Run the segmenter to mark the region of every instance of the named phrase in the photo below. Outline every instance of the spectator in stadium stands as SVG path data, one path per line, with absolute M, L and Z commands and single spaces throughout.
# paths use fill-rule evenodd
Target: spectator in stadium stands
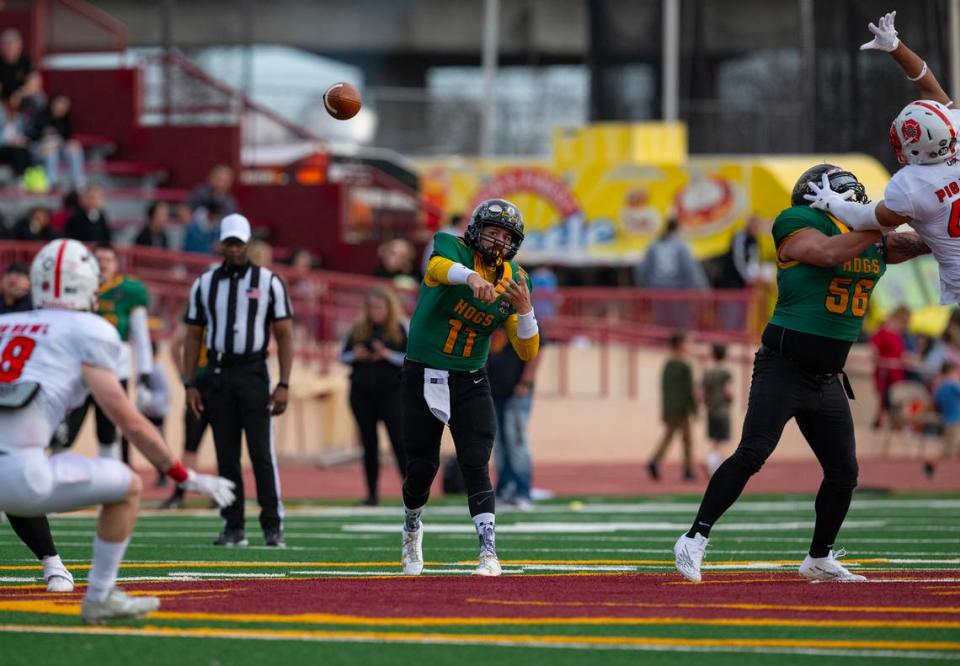
M 675 434 L 680 433 L 682 437 L 683 449 L 684 481 L 696 480 L 692 465 L 692 443 L 690 421 L 697 411 L 697 401 L 694 391 L 693 372 L 690 364 L 686 336 L 679 332 L 672 335 L 669 342 L 671 354 L 663 369 L 661 381 L 662 409 L 662 418 L 666 431 L 654 455 L 648 464 L 648 471 L 653 480 L 659 480 L 660 476 L 659 468 Z
M 384 243 L 379 247 L 378 252 L 380 259 L 380 264 L 375 273 L 376 277 L 391 279 L 398 288 L 412 288 L 420 283 L 422 276 L 415 266 L 416 252 L 414 246 L 407 239 L 397 238 Z
M 260 239 L 253 239 L 248 246 L 248 256 L 251 262 L 257 265 L 264 266 L 269 266 L 273 264 L 273 249 L 271 245 L 265 241 Z
M 57 234 L 62 236 L 67 222 L 80 208 L 79 194 L 73 190 L 63 195 L 60 207 L 51 215 L 51 225 Z
M 941 454 L 942 459 L 948 459 L 960 454 L 960 366 L 948 362 L 943 364 L 933 395 L 933 402 L 941 418 L 943 426 L 943 438 Z M 928 477 L 932 477 L 935 472 L 935 463 L 931 458 L 924 462 L 924 470 Z
M 679 222 L 675 219 L 669 219 L 662 235 L 651 244 L 640 263 L 635 269 L 635 282 L 637 286 L 658 289 L 704 289 L 709 286 L 704 272 L 700 264 L 695 258 L 689 246 L 679 234 Z
M 67 221 L 64 232 L 65 237 L 83 242 L 110 243 L 112 238 L 112 233 L 109 226 L 105 210 L 105 193 L 103 188 L 96 184 L 90 184 L 84 190 L 80 197 L 79 207 Z
M 635 285 L 649 289 L 689 290 L 696 289 L 706 289 L 709 285 L 702 266 L 695 258 L 689 246 L 679 233 L 679 222 L 673 218 L 668 220 L 661 236 L 651 244 L 643 258 L 634 271 Z M 678 300 L 653 299 L 651 310 L 654 324 L 679 330 L 685 330 L 692 326 L 697 316 L 696 305 L 688 301 Z
M 147 222 L 136 238 L 134 244 L 141 246 L 167 249 L 169 245 L 167 234 L 170 212 L 170 207 L 167 202 L 156 200 L 149 204 L 146 212 Z
M 755 215 L 751 215 L 748 219 L 745 227 L 734 234 L 731 243 L 730 249 L 724 257 L 721 270 L 715 284 L 716 288 L 733 289 L 743 289 L 758 282 L 765 282 L 770 280 L 770 269 L 761 262 L 760 257 L 759 237 L 766 226 L 765 220 Z
M 712 475 L 725 459 L 724 450 L 730 439 L 731 434 L 730 415 L 732 400 L 732 376 L 725 363 L 727 348 L 722 344 L 713 344 L 711 350 L 713 365 L 705 371 L 701 381 L 703 399 L 707 416 L 707 434 L 712 446 L 707 455 L 706 464 L 708 475 Z
M 205 208 L 209 210 L 214 203 L 218 205 L 221 216 L 226 216 L 237 212 L 238 206 L 231 192 L 234 180 L 234 170 L 225 165 L 216 165 L 209 174 L 207 182 L 194 187 L 187 202 L 194 211 L 200 208 Z
M 29 268 L 23 264 L 16 261 L 7 266 L 0 282 L 0 315 L 5 314 L 28 311 L 33 309 L 30 287 Z
M 340 360 L 351 366 L 350 406 L 356 422 L 362 445 L 367 494 L 361 504 L 365 506 L 378 506 L 379 455 L 378 422 L 384 422 L 402 478 L 406 465 L 402 436 L 401 368 L 404 361 L 407 338 L 407 327 L 401 316 L 401 309 L 395 294 L 390 290 L 378 286 L 370 289 L 365 296 L 363 317 L 352 329 L 344 344 Z
M 530 274 L 533 292 L 532 293 L 533 305 L 541 321 L 551 318 L 556 314 L 559 303 L 559 298 L 555 293 L 559 286 L 557 275 L 551 267 L 546 265 L 535 268 Z
M 466 221 L 463 215 L 459 214 L 454 214 L 450 216 L 447 226 L 437 231 L 445 233 L 458 237 L 462 237 L 466 229 Z M 432 235 L 425 245 L 421 260 L 420 273 L 424 273 L 427 269 L 428 264 L 433 252 L 434 244 Z
M 534 382 L 541 354 L 528 361 L 524 361 L 517 355 L 504 330 L 500 328 L 495 331 L 491 337 L 487 371 L 497 424 L 494 453 L 497 476 L 495 491 L 498 502 L 502 501 L 523 510 L 532 509 L 532 467 L 528 428 L 534 390 Z M 544 348 L 545 338 L 540 330 L 540 351 Z
M 0 103 L 0 163 L 9 165 L 17 178 L 22 177 L 33 164 L 33 159 L 28 146 L 28 141 L 21 131 L 16 116 Z
M 210 254 L 214 252 L 219 242 L 219 235 L 220 223 L 223 216 L 219 202 L 211 201 L 205 206 L 198 208 L 194 213 L 191 221 L 188 225 L 185 234 L 183 251 L 204 254 Z
M 905 379 L 906 346 L 904 340 L 910 321 L 910 310 L 905 306 L 899 305 L 888 317 L 870 339 L 874 352 L 875 370 L 874 374 L 875 386 L 879 400 L 877 413 L 874 420 L 874 426 L 878 428 L 883 425 L 890 408 L 890 390 L 893 385 Z
M 15 237 L 18 240 L 29 241 L 49 241 L 58 237 L 51 224 L 51 212 L 48 208 L 41 206 L 35 206 L 24 216 L 17 222 L 15 230 Z
M 43 89 L 42 76 L 37 70 L 28 74 L 25 84 L 21 89 L 20 101 L 15 110 L 19 125 L 22 133 L 30 138 L 30 131 L 37 117 L 47 107 L 47 97 Z
M 10 28 L 0 34 L 0 98 L 8 110 L 16 109 L 23 94 L 22 88 L 27 81 L 29 75 L 34 69 L 29 56 L 23 52 L 23 42 L 20 34 L 16 29 Z
M 47 179 L 52 188 L 59 184 L 61 159 L 66 159 L 69 169 L 72 188 L 83 189 L 86 185 L 86 177 L 82 145 L 72 138 L 71 102 L 68 96 L 56 95 L 50 101 L 33 119 L 28 134 L 34 142 L 34 150 L 43 161 Z
M 928 370 L 928 375 L 934 377 L 938 375 L 944 363 L 948 362 L 960 367 L 960 316 L 955 316 L 959 311 L 955 310 L 952 316 L 939 339 L 935 340 L 926 357 L 926 366 Z

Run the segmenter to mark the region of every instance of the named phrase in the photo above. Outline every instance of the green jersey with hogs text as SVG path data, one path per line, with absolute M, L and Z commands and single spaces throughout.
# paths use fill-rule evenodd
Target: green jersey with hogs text
M 407 358 L 432 368 L 453 371 L 474 371 L 486 366 L 490 343 L 490 335 L 510 317 L 516 314 L 515 308 L 501 295 L 491 304 L 486 304 L 475 298 L 470 286 L 442 284 L 430 278 L 429 271 L 420 288 L 418 302 L 410 324 L 407 351 Z M 433 257 L 439 256 L 464 265 L 482 274 L 482 267 L 475 263 L 475 253 L 462 239 L 440 231 L 435 235 Z M 504 261 L 502 265 L 502 278 L 525 279 L 528 289 L 532 290 L 530 278 L 515 261 Z
M 860 336 L 864 317 L 868 309 L 870 297 L 877 282 L 886 270 L 886 263 L 879 243 L 869 247 L 859 255 L 833 267 L 820 267 L 795 261 L 779 261 L 777 274 L 778 296 L 771 323 L 787 329 L 834 339 L 855 342 Z M 778 254 L 783 243 L 796 234 L 811 227 L 828 237 L 848 233 L 849 229 L 827 213 L 805 206 L 794 206 L 781 212 L 774 222 L 772 231 Z

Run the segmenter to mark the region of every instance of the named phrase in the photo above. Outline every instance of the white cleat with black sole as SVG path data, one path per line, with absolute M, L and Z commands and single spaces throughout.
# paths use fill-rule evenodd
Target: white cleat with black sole
M 866 576 L 852 573 L 840 564 L 836 559 L 846 554 L 843 550 L 835 552 L 831 550 L 828 556 L 820 558 L 813 558 L 808 554 L 798 570 L 801 576 L 813 582 L 867 582 Z
M 691 538 L 683 534 L 674 545 L 675 565 L 678 572 L 686 579 L 692 582 L 701 582 L 701 567 L 709 539 L 699 534 Z
M 421 574 L 424 567 L 422 549 L 423 528 L 421 523 L 419 528 L 413 531 L 408 531 L 403 528 L 403 535 L 402 554 L 401 561 L 403 574 L 414 576 Z

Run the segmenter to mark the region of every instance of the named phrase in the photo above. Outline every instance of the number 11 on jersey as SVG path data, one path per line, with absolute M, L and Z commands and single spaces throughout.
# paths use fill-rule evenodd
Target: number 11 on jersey
M 447 321 L 450 325 L 450 330 L 443 348 L 443 352 L 447 354 L 452 354 L 462 331 L 466 333 L 466 340 L 463 347 L 462 356 L 466 358 L 471 356 L 477 332 L 470 327 L 464 327 L 463 322 L 458 319 L 452 318 Z

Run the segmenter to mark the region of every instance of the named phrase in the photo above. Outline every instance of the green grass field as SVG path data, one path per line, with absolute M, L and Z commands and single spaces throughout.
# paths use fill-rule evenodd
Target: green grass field
M 286 550 L 264 548 L 253 505 L 248 508 L 249 548 L 223 549 L 210 545 L 221 524 L 214 512 L 145 513 L 139 521 L 120 580 L 127 590 L 161 595 L 164 607 L 150 618 L 97 628 L 83 627 L 78 616 L 95 517 L 90 513 L 55 517 L 51 521 L 60 552 L 81 586 L 70 595 L 49 595 L 41 585 L 40 569 L 7 526 L 0 529 L 0 664 L 356 664 L 394 664 L 408 659 L 420 664 L 460 664 L 494 660 L 499 665 L 550 662 L 554 664 L 685 663 L 696 653 L 715 663 L 809 663 L 826 658 L 865 663 L 960 661 L 960 496 L 889 496 L 858 494 L 838 544 L 847 548 L 846 563 L 872 580 L 863 585 L 813 584 L 800 580 L 795 571 L 808 545 L 813 516 L 812 497 L 751 497 L 739 502 L 714 531 L 702 585 L 687 583 L 673 573 L 671 546 L 695 513 L 697 497 L 555 500 L 530 511 L 498 513 L 498 548 L 506 575 L 496 580 L 469 576 L 476 554 L 476 539 L 463 500 L 432 501 L 424 514 L 426 574 L 416 579 L 399 576 L 399 506 L 365 509 L 333 504 L 288 506 Z

